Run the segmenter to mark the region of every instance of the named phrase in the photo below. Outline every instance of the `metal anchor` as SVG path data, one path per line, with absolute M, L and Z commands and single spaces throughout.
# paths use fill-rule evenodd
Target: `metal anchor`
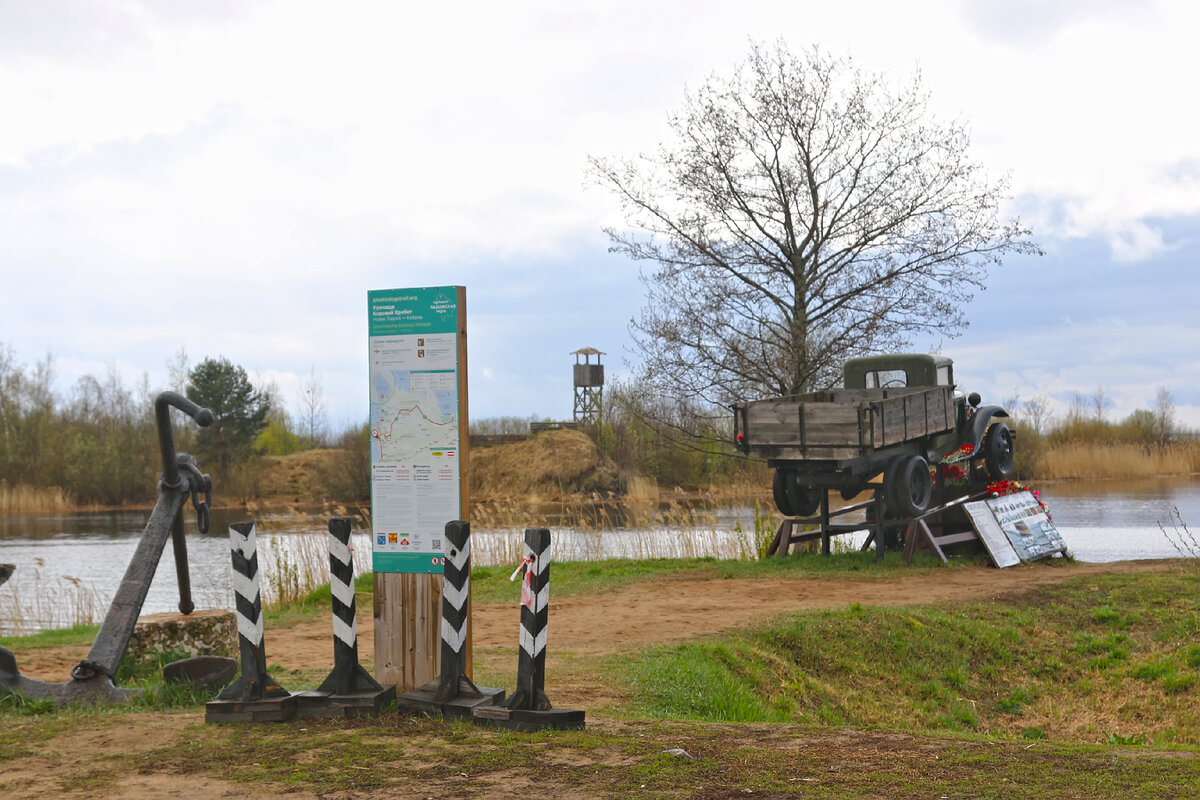
M 201 428 L 213 422 L 213 413 L 174 392 L 163 392 L 155 399 L 155 411 L 163 470 L 157 489 L 157 500 L 137 547 L 88 655 L 71 670 L 71 680 L 61 683 L 42 682 L 21 676 L 12 653 L 0 646 L 0 690 L 15 691 L 35 699 L 53 699 L 61 706 L 68 703 L 121 702 L 141 691 L 116 687 L 116 672 L 130 640 L 168 536 L 172 539 L 180 596 L 179 611 L 189 615 L 193 610 L 182 514 L 182 506 L 190 496 L 196 509 L 201 532 L 207 531 L 212 493 L 211 477 L 201 473 L 194 458 L 186 453 L 176 454 L 169 410 L 172 406 L 191 417 Z

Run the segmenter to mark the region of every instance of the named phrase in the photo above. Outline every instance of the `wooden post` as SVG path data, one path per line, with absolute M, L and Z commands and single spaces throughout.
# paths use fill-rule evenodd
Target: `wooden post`
M 440 636 L 442 575 L 427 573 L 375 573 L 373 603 L 375 630 L 375 669 L 377 681 L 385 685 L 395 685 L 399 692 L 419 687 L 437 677 Z

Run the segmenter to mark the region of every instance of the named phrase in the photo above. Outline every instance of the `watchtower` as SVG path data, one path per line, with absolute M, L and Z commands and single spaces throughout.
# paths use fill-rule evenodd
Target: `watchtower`
M 575 422 L 594 424 L 600 419 L 601 414 L 604 377 L 604 369 L 599 357 L 605 354 L 594 348 L 586 347 L 571 353 L 577 357 L 574 366 L 574 406 L 573 417 Z M 591 356 L 595 356 L 595 364 L 591 363 Z

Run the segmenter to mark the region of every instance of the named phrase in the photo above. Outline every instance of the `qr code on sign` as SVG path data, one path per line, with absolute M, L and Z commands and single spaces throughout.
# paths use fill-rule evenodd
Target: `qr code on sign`
M 436 551 L 436 550 L 441 549 L 441 542 L 439 538 L 435 538 L 431 540 L 431 545 L 432 549 Z

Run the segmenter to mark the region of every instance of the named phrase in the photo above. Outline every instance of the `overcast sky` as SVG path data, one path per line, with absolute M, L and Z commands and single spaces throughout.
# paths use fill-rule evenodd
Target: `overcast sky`
M 938 115 L 969 122 L 974 155 L 994 175 L 1011 175 L 1010 212 L 1031 226 L 1046 256 L 1009 259 L 967 309 L 973 325 L 955 340 L 916 343 L 954 356 L 960 385 L 992 399 L 1045 396 L 1063 409 L 1073 393 L 1106 389 L 1112 420 L 1152 403 L 1159 386 L 1172 391 L 1181 420 L 1200 427 L 1200 273 L 1200 144 L 1194 36 L 1200 25 L 1200 5 L 1189 0 L 926 0 L 863 2 L 488 2 L 430 3 L 278 0 L 0 0 L 0 341 L 25 365 L 52 354 L 64 396 L 82 374 L 119 373 L 165 387 L 168 363 L 182 347 L 193 362 L 223 354 L 298 406 L 302 380 L 314 371 L 323 381 L 334 426 L 367 420 L 366 294 L 369 289 L 460 284 L 467 286 L 471 416 L 571 416 L 571 351 L 588 345 L 605 351 L 609 380 L 622 374 L 630 340 L 626 325 L 643 301 L 636 265 L 608 252 L 601 226 L 621 223 L 614 199 L 586 182 L 585 158 L 650 152 L 666 136 L 666 115 L 711 73 L 726 73 L 758 42 L 784 41 L 795 51 L 812 44 L 900 80 L 920 69 Z

